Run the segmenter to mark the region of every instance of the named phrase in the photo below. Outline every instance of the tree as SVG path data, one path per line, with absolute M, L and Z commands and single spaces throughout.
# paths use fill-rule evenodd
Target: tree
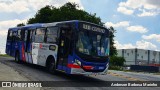
M 123 57 L 113 56 L 110 58 L 110 66 L 124 66 L 125 60 Z
M 43 23 L 56 22 L 60 21 L 75 20 L 82 20 L 90 22 L 95 23 L 102 26 L 104 24 L 101 21 L 100 17 L 96 17 L 96 14 L 90 14 L 87 12 L 83 10 L 77 9 L 79 6 L 77 4 L 68 2 L 69 3 L 67 3 L 62 6 L 58 8 L 57 8 L 53 6 L 46 6 L 40 9 L 32 19 L 31 17 L 28 21 L 28 24 L 37 23 Z
M 26 25 L 23 23 L 19 23 L 21 24 L 17 24 L 17 27 L 24 26 Z
M 114 34 L 116 31 L 112 26 L 109 28 L 110 32 L 110 37 L 109 35 L 110 41 L 110 56 L 116 56 L 117 54 L 117 50 L 115 46 L 113 45 L 115 44 L 114 41 L 114 36 L 115 38 Z
M 57 8 L 53 6 L 48 6 L 48 5 L 40 9 L 32 19 L 31 17 L 28 21 L 28 24 L 37 23 L 45 23 L 56 22 L 60 21 L 75 20 L 81 20 L 90 22 L 103 26 L 104 23 L 101 21 L 100 17 L 96 17 L 96 13 L 92 14 L 89 13 L 83 10 L 77 9 L 79 6 L 77 4 L 68 2 L 69 3 L 67 3 L 62 6 L 58 8 Z M 110 55 L 112 56 L 117 55 L 117 53 L 116 49 L 114 45 L 114 33 L 115 31 L 113 27 L 110 27 L 110 32 L 111 30 L 110 37 Z

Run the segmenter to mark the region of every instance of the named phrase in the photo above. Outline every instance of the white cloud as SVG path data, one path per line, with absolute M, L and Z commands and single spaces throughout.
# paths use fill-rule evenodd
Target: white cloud
M 130 43 L 126 44 L 121 44 L 117 41 L 115 41 L 115 45 L 117 49 L 126 49 L 131 48 L 135 48 L 135 46 Z
M 148 35 L 143 35 L 142 38 L 148 40 L 157 40 L 155 41 L 160 42 L 160 34 L 149 34 L 151 35 L 146 36 Z
M 131 44 L 132 43 L 125 44 L 121 44 L 117 41 L 115 41 L 115 45 L 117 49 L 129 49 L 134 48 L 143 49 L 156 50 L 157 50 L 157 46 L 150 42 L 149 42 L 142 40 L 141 41 L 137 41 L 135 45 Z
M 128 10 L 132 10 L 133 12 L 127 15 L 130 15 L 136 12 L 133 11 L 137 11 L 141 13 L 136 14 L 140 17 L 149 16 L 154 16 L 160 14 L 160 1 L 158 0 L 141 0 L 137 1 L 133 0 L 128 0 L 125 2 L 121 2 L 119 3 L 119 7 L 118 6 L 117 11 L 123 13 L 124 14 L 128 13 Z M 120 9 L 120 8 L 124 10 L 123 11 L 118 9 Z M 147 12 L 141 11 L 144 10 L 146 11 L 147 9 Z
M 28 21 L 26 19 L 22 20 L 15 19 L 15 20 L 1 21 L 0 20 L 0 24 L 1 28 L 0 26 L 0 32 L 2 30 L 6 30 L 11 27 L 15 27 L 17 24 L 22 23 L 26 23 Z
M 149 16 L 154 16 L 158 15 L 158 12 L 152 11 L 148 12 L 144 10 L 143 11 L 143 12 L 139 14 L 136 14 L 140 17 Z
M 137 41 L 136 44 L 137 48 L 143 49 L 147 49 L 156 50 L 157 48 L 157 46 L 150 42 L 148 42 L 143 40 L 141 41 Z
M 115 23 L 115 24 L 111 22 L 107 22 L 106 21 L 105 26 L 110 27 L 110 26 L 115 27 L 125 27 L 129 26 L 129 21 L 120 21 L 122 22 Z
M 66 3 L 67 2 L 73 2 L 77 4 L 79 4 L 79 8 L 82 9 L 83 9 L 83 7 L 80 0 L 13 0 L 7 1 L 8 0 L 4 1 L 0 1 L 0 8 L 1 8 L 0 12 L 14 13 L 13 12 L 20 14 L 24 12 L 31 12 L 32 10 L 36 11 L 43 7 L 47 5 L 50 5 L 58 7 Z
M 129 15 L 133 14 L 134 11 L 126 8 L 127 7 L 119 7 L 118 6 L 117 11 L 127 15 Z
M 23 12 L 27 12 L 30 11 L 30 10 L 27 3 L 25 2 L 27 1 L 17 0 L 16 1 L 8 2 L 0 2 L 0 8 L 1 8 L 0 12 L 14 12 L 19 14 Z
M 123 27 L 128 31 L 141 33 L 145 33 L 148 32 L 147 28 L 144 27 L 140 25 L 131 26 L 129 21 L 120 21 L 122 22 L 114 23 L 110 22 L 106 22 L 105 25 L 106 27 L 110 27 L 111 26 L 115 28 Z
M 149 31 L 148 30 L 142 26 L 138 25 L 136 26 L 131 26 L 127 27 L 127 30 L 133 32 L 145 33 Z
M 160 1 L 158 0 L 145 0 L 146 4 L 147 3 L 145 7 L 145 8 L 149 7 L 147 8 L 153 9 L 160 8 Z

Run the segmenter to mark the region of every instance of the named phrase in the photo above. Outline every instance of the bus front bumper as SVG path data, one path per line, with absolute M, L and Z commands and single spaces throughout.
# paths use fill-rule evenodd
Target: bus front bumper
M 82 69 L 83 68 L 71 68 L 71 73 L 69 74 L 73 74 L 86 75 L 106 75 L 108 70 L 109 64 L 108 65 L 107 63 L 106 68 L 103 72 L 87 72 Z

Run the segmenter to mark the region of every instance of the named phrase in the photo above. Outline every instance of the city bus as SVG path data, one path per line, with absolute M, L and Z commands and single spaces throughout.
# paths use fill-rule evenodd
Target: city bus
M 6 54 L 11 55 L 9 56 L 15 57 L 15 61 L 18 62 L 24 62 L 32 64 L 34 64 L 46 67 L 46 68 L 49 72 L 54 73 L 57 71 L 59 71 L 63 72 L 67 74 L 89 74 L 87 75 L 94 74 L 106 74 L 109 66 L 109 30 L 106 28 L 89 22 L 76 20 L 70 20 L 72 21 L 67 21 L 48 23 L 43 23 L 31 24 L 24 26 L 19 27 L 9 28 L 7 37 L 6 48 Z

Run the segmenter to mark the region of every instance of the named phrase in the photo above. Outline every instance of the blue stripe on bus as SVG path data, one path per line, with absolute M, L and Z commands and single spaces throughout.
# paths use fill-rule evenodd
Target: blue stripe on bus
M 69 55 L 68 58 L 68 62 L 69 64 L 74 63 L 74 59 L 73 56 Z
M 66 66 L 58 65 L 58 70 L 62 70 L 66 72 L 66 74 L 70 74 L 71 73 L 71 69 Z
M 62 70 L 63 67 L 60 65 L 59 64 L 57 69 L 59 70 Z

